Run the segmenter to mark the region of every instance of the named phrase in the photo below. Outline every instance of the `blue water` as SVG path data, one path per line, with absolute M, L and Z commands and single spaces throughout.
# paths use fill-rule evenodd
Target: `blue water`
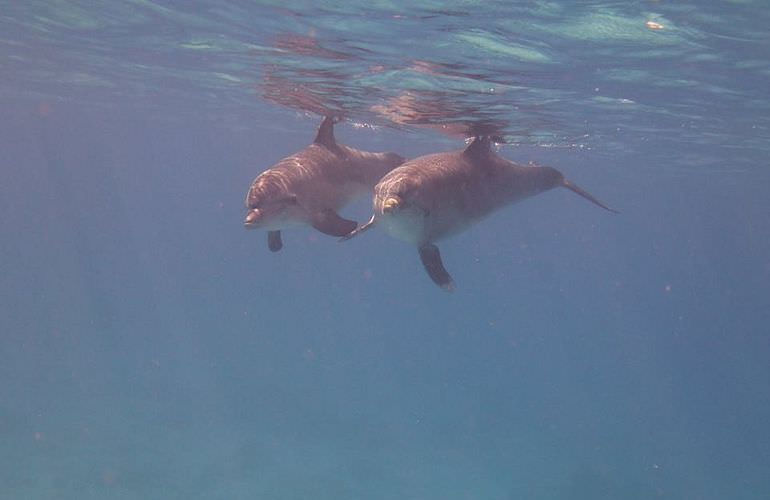
M 319 8 L 316 2 L 131 1 L 3 2 L 0 17 L 0 499 L 570 499 L 770 499 L 770 85 L 770 13 L 763 1 L 685 2 L 420 2 L 361 2 Z M 516 161 L 550 165 L 622 213 L 610 214 L 559 188 L 503 210 L 439 246 L 458 289 L 447 295 L 426 277 L 414 248 L 375 229 L 345 244 L 304 227 L 285 231 L 283 252 L 269 253 L 263 232 L 244 231 L 242 200 L 254 175 L 311 142 L 322 111 L 342 114 L 337 140 L 360 149 L 397 152 L 407 157 L 460 148 L 467 131 L 491 131 L 505 140 L 499 154 Z M 343 213 L 362 222 L 371 214 L 370 201 L 360 199 Z

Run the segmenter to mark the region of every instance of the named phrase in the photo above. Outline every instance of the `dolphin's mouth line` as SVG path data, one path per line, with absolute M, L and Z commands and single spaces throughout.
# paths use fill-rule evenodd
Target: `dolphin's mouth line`
M 243 224 L 248 229 L 252 229 L 256 228 L 261 215 L 263 215 L 256 209 L 250 209 L 246 215 Z
M 249 209 L 244 219 L 243 223 L 245 227 L 250 229 L 262 227 L 267 222 L 278 216 L 281 212 L 280 207 L 271 205 L 266 207 L 254 208 Z

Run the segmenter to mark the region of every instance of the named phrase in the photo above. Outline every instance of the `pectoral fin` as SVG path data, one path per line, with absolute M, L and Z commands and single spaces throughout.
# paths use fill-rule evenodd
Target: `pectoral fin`
M 357 226 L 357 222 L 349 220 L 343 218 L 333 210 L 327 209 L 314 214 L 311 221 L 311 225 L 317 230 L 327 235 L 340 237 L 350 234 Z
M 369 229 L 376 223 L 376 216 L 373 214 L 369 221 L 362 226 L 358 227 L 349 233 L 341 237 L 339 241 L 344 241 L 348 240 Z
M 268 247 L 270 251 L 275 252 L 281 250 L 282 246 L 281 232 L 278 230 L 273 231 L 268 231 Z
M 425 269 L 428 274 L 433 281 L 435 283 L 445 290 L 450 292 L 454 290 L 454 283 L 451 277 L 443 265 L 438 247 L 433 244 L 425 244 L 419 248 L 419 252 L 420 258 Z

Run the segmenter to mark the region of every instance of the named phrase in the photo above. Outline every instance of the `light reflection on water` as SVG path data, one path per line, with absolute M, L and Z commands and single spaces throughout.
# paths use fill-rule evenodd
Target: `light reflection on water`
M 257 97 L 312 113 L 333 112 L 361 122 L 382 125 L 428 127 L 454 136 L 494 130 L 512 143 L 596 147 L 609 151 L 633 151 L 652 138 L 676 144 L 728 147 L 745 146 L 764 148 L 770 130 L 765 81 L 770 69 L 765 52 L 769 39 L 761 19 L 770 15 L 750 4 L 733 4 L 723 13 L 710 7 L 643 2 L 626 4 L 591 2 L 578 5 L 554 2 L 475 4 L 464 2 L 421 3 L 419 7 L 384 2 L 325 7 L 303 2 L 232 5 L 218 2 L 196 2 L 195 7 L 163 2 L 140 2 L 91 7 L 79 2 L 14 4 L 0 21 L 4 33 L 0 45 L 6 77 L 0 85 L 0 96 L 39 99 L 67 99 L 107 103 L 122 97 L 147 102 L 185 102 L 197 112 L 225 115 L 254 107 Z M 729 112 L 748 101 L 756 104 L 738 115 Z

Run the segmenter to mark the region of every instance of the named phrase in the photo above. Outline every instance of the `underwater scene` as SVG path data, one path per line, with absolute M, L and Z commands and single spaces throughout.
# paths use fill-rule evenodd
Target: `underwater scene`
M 0 0 L 0 500 L 258 500 L 769 499 L 770 487 L 770 8 L 761 0 L 679 1 L 312 1 Z

